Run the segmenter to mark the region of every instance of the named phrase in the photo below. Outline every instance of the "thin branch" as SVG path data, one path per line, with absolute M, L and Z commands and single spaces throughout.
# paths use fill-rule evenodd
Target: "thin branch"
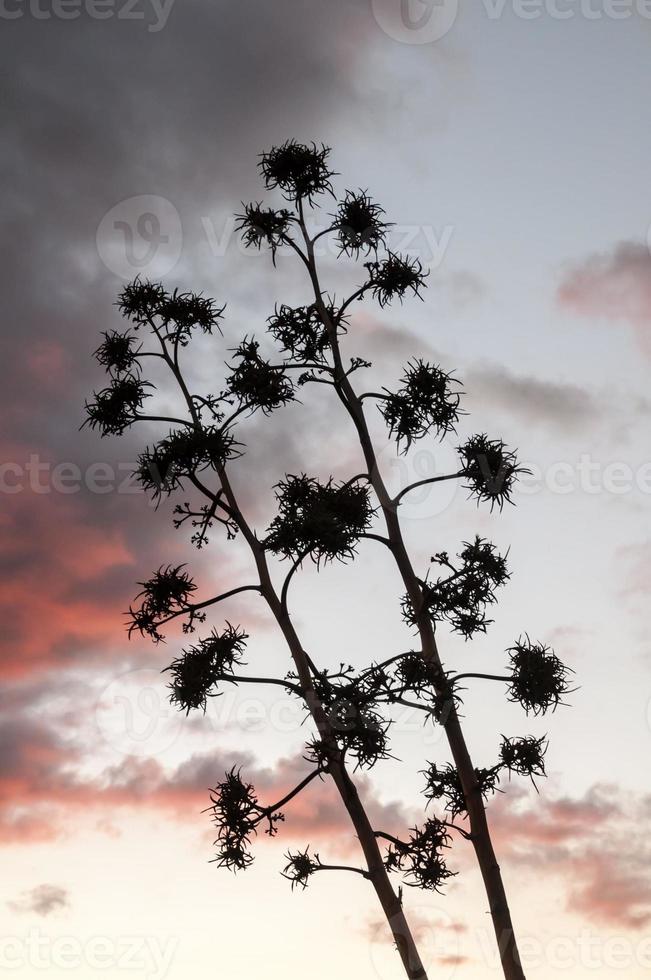
M 223 674 L 216 677 L 216 680 L 238 684 L 241 683 L 247 683 L 266 684 L 280 686 L 299 696 L 303 697 L 303 691 L 299 686 L 289 681 L 278 678 L 258 677 L 243 676 L 230 674 Z
M 321 775 L 322 769 L 315 769 L 306 777 L 289 793 L 274 805 L 262 808 L 264 816 L 271 814 L 287 804 L 315 779 Z
M 479 673 L 463 673 L 450 678 L 450 683 L 455 683 L 460 680 L 465 679 L 481 679 L 490 680 L 509 683 L 514 679 L 509 676 L 495 675 Z
M 395 496 L 391 502 L 391 504 L 395 507 L 406 494 L 415 489 L 424 485 L 447 481 L 453 479 L 459 479 L 465 475 L 464 471 L 458 471 L 460 472 L 424 479 L 416 482 L 408 486 L 402 490 Z
M 303 551 L 294 562 L 283 583 L 281 595 L 281 605 L 284 611 L 287 612 L 287 596 L 290 583 L 293 576 L 309 553 L 309 549 Z

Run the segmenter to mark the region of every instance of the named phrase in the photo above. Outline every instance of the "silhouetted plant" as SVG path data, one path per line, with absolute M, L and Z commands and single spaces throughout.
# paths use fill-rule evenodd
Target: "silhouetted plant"
M 252 863 L 252 843 L 262 824 L 268 836 L 276 836 L 288 805 L 313 782 L 331 778 L 348 813 L 363 853 L 363 867 L 327 864 L 310 847 L 286 853 L 283 876 L 302 890 L 322 870 L 358 873 L 373 885 L 409 978 L 423 980 L 427 976 L 390 874 L 400 874 L 408 885 L 439 892 L 452 875 L 445 858 L 455 834 L 472 845 L 483 875 L 505 980 L 524 980 L 510 912 L 483 805 L 497 791 L 503 773 L 531 778 L 545 776 L 546 736 L 502 737 L 497 763 L 477 768 L 470 758 L 459 719 L 465 682 L 477 679 L 505 684 L 507 698 L 535 715 L 555 710 L 569 691 L 569 671 L 546 645 L 521 638 L 507 651 L 511 670 L 506 674 L 457 673 L 443 666 L 434 632 L 445 625 L 468 640 L 488 629 L 487 611 L 508 579 L 507 557 L 480 535 L 461 545 L 455 560 L 441 550 L 418 576 L 404 541 L 399 517 L 403 498 L 418 487 L 456 479 L 491 510 L 513 500 L 514 483 L 525 470 L 502 440 L 474 434 L 459 446 L 459 470 L 415 481 L 391 497 L 383 480 L 366 415 L 366 400 L 375 401 L 400 454 L 416 441 L 453 434 L 462 412 L 459 381 L 439 366 L 417 359 L 409 361 L 395 390 L 356 392 L 352 378 L 372 365 L 358 353 L 344 361 L 339 342 L 345 332 L 354 335 L 353 305 L 370 297 L 381 306 L 421 294 L 427 274 L 418 260 L 389 251 L 382 255 L 390 226 L 366 190 L 344 192 L 326 229 L 310 234 L 304 206 L 317 207 L 320 196 L 334 194 L 328 147 L 289 141 L 262 154 L 259 166 L 266 188 L 278 190 L 290 206 L 277 208 L 258 202 L 244 205 L 237 221 L 246 247 L 269 247 L 273 262 L 280 247 L 295 253 L 306 271 L 311 292 L 302 306 L 279 305 L 268 319 L 267 332 L 280 357 L 267 360 L 255 338 L 237 339 L 223 376 L 213 391 L 192 392 L 181 357 L 195 333 L 221 332 L 224 308 L 204 297 L 139 279 L 125 287 L 118 300 L 119 311 L 133 326 L 125 332 L 109 331 L 95 354 L 110 380 L 86 405 L 87 423 L 104 435 L 119 435 L 139 421 L 165 426 L 159 439 L 139 457 L 136 478 L 155 502 L 182 490 L 190 498 L 174 504 L 174 527 L 189 527 L 195 547 L 204 548 L 214 527 L 223 527 L 227 540 L 239 534 L 254 557 L 256 580 L 199 601 L 195 582 L 184 565 L 163 565 L 143 583 L 129 614 L 129 629 L 161 642 L 167 624 L 178 619 L 189 634 L 224 600 L 248 591 L 263 597 L 287 646 L 292 665 L 285 676 L 252 676 L 243 661 L 247 633 L 229 623 L 189 646 L 168 666 L 170 701 L 183 712 L 200 711 L 228 685 L 273 684 L 301 702 L 312 725 L 303 752 L 307 775 L 278 802 L 265 806 L 237 767 L 227 771 L 212 791 L 210 810 L 217 830 L 215 863 L 237 871 Z M 289 606 L 289 586 L 307 558 L 317 565 L 352 561 L 363 540 L 383 548 L 401 576 L 403 617 L 418 637 L 413 649 L 359 666 L 343 663 L 317 666 L 301 642 Z M 252 529 L 229 473 L 246 447 L 236 439 L 236 426 L 252 413 L 268 416 L 296 399 L 297 389 L 318 383 L 328 386 L 347 414 L 363 454 L 365 471 L 342 481 L 288 473 L 275 488 L 276 512 L 264 534 Z M 425 804 L 439 809 L 399 837 L 372 825 L 351 775 L 356 768 L 369 769 L 391 756 L 392 710 L 399 705 L 423 712 L 423 723 L 443 726 L 454 761 L 426 763 L 424 793 Z M 361 284 L 342 302 L 323 298 L 314 243 L 328 233 L 336 239 L 341 258 L 364 259 Z M 143 372 L 146 357 L 162 358 L 184 406 L 180 416 L 145 411 L 156 389 Z M 287 569 L 280 590 L 272 581 L 284 562 Z

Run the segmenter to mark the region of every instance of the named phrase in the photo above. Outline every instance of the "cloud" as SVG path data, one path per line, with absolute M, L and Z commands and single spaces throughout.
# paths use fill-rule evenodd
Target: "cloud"
M 631 242 L 620 242 L 611 252 L 592 255 L 567 272 L 558 289 L 558 300 L 564 307 L 585 317 L 604 318 L 626 322 L 633 327 L 638 344 L 647 356 L 651 356 L 651 252 L 645 244 Z
M 44 917 L 49 915 L 53 912 L 64 908 L 69 907 L 69 895 L 65 888 L 50 884 L 41 884 L 24 893 L 19 899 L 7 902 L 7 906 L 13 911 L 20 914 L 31 913 Z
M 556 875 L 565 891 L 566 908 L 594 922 L 625 929 L 639 930 L 651 923 L 651 882 L 647 874 L 651 859 L 651 798 L 632 794 L 613 784 L 596 784 L 581 797 L 537 797 L 512 791 L 496 800 L 490 814 L 499 851 L 507 861 L 519 866 Z
M 114 820 L 118 814 L 133 811 L 147 812 L 209 829 L 209 818 L 200 815 L 209 803 L 209 792 L 233 766 L 242 769 L 243 778 L 252 783 L 262 804 L 270 805 L 280 800 L 311 771 L 301 754 L 280 760 L 273 766 L 262 766 L 250 752 L 227 750 L 195 753 L 174 768 L 167 768 L 154 758 L 128 756 L 94 774 L 85 775 L 96 749 L 74 734 L 63 737 L 60 725 L 35 719 L 25 707 L 5 715 L 0 723 L 0 843 L 25 843 L 51 839 L 67 833 L 71 818 L 96 814 L 99 820 Z M 357 846 L 354 830 L 330 778 L 310 784 L 286 809 L 286 821 L 282 828 L 282 837 L 306 842 L 337 840 L 337 852 L 352 852 Z M 409 822 L 409 815 L 401 803 L 380 801 L 369 778 L 362 776 L 355 780 L 374 825 L 390 832 L 400 832 Z
M 480 363 L 469 368 L 464 375 L 464 387 L 471 399 L 511 414 L 528 423 L 549 425 L 559 430 L 578 429 L 596 419 L 601 412 L 596 399 L 584 389 L 576 385 L 546 380 L 529 375 L 520 375 L 510 371 L 502 366 L 488 363 Z

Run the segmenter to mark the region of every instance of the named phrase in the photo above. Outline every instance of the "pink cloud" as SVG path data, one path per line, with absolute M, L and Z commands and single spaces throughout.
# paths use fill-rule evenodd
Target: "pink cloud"
M 651 357 L 651 252 L 647 246 L 639 243 L 621 242 L 609 253 L 593 255 L 567 273 L 558 290 L 558 300 L 565 307 L 583 316 L 614 319 L 629 323 L 634 329 L 637 340 L 644 353 Z
M 651 844 L 651 803 L 649 798 L 637 797 L 614 785 L 595 785 L 580 798 L 524 797 L 520 792 L 499 797 L 489 813 L 500 853 L 509 861 L 520 866 L 552 873 L 558 876 L 565 890 L 567 909 L 586 917 L 591 921 L 633 930 L 645 927 L 651 920 Z

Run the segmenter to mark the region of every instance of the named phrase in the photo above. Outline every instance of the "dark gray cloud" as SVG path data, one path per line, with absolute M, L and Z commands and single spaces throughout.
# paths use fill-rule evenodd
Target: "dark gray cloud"
M 594 420 L 600 413 L 598 401 L 591 393 L 576 385 L 543 379 L 527 375 L 518 375 L 499 365 L 484 363 L 470 368 L 464 372 L 464 386 L 472 398 L 513 415 L 526 422 L 546 424 L 562 430 L 575 430 Z

